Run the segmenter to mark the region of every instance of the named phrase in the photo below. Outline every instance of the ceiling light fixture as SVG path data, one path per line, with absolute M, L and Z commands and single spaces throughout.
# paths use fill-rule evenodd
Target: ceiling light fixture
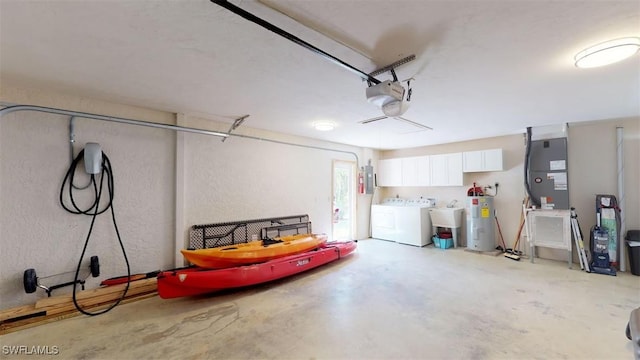
M 319 131 L 330 131 L 334 129 L 335 128 L 335 124 L 332 122 L 315 122 L 313 125 L 314 128 Z
M 640 38 L 636 37 L 628 37 L 608 41 L 592 46 L 582 51 L 575 55 L 575 66 L 581 68 L 590 68 L 602 66 L 614 63 L 625 59 L 637 53 L 640 48 Z

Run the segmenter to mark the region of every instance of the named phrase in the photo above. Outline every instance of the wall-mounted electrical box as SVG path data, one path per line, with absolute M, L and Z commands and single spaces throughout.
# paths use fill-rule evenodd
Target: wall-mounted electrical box
M 371 164 L 371 160 L 369 160 L 368 165 L 364 166 L 364 169 L 365 193 L 369 195 L 373 194 L 374 190 L 374 182 L 373 167 Z
M 102 170 L 102 153 L 100 144 L 96 143 L 86 143 L 84 150 L 84 160 L 85 170 L 87 174 L 91 174 L 95 175 L 100 173 Z

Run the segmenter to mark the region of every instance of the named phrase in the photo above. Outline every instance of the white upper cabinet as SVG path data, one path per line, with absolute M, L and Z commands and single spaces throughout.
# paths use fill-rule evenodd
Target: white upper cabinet
M 387 159 L 378 161 L 377 185 L 384 187 L 398 186 L 402 186 L 402 158 L 397 158 L 395 159 Z
M 405 186 L 430 186 L 429 156 L 418 156 L 416 157 L 399 158 L 391 159 L 379 160 L 378 167 L 379 167 L 377 176 L 378 186 L 388 187 Z
M 503 153 L 502 149 L 491 149 L 489 150 L 485 150 L 466 152 L 462 153 L 463 157 L 463 172 L 476 172 L 499 171 L 504 171 L 503 160 Z
M 402 166 L 402 186 L 430 186 L 429 161 L 429 156 L 418 156 L 414 157 L 401 158 Z
M 463 160 L 462 153 L 445 154 L 399 158 L 379 160 L 378 165 L 377 180 L 378 186 L 385 187 L 416 186 L 463 186 Z
M 419 156 L 418 159 L 418 186 L 431 186 L 430 175 L 430 156 Z
M 462 153 L 452 153 L 450 154 L 430 155 L 430 161 L 431 186 L 463 186 L 463 166 Z
M 483 171 L 483 151 L 473 151 L 469 152 L 463 152 L 463 172 L 479 172 Z

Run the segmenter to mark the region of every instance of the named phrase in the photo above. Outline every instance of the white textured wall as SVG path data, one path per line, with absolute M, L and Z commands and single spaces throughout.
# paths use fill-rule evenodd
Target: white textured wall
M 596 224 L 595 205 L 596 194 L 609 194 L 618 197 L 617 180 L 617 150 L 616 127 L 620 126 L 624 128 L 623 150 L 624 155 L 626 207 L 620 215 L 625 217 L 627 230 L 632 229 L 640 229 L 640 118 L 631 118 L 600 122 L 577 124 L 570 127 L 569 132 L 568 150 L 569 154 L 569 184 L 571 204 L 575 207 L 581 227 L 588 241 L 588 231 Z
M 1 118 L 2 130 L 0 137 L 0 237 L 0 303 L 2 308 L 34 302 L 45 294 L 40 290 L 34 294 L 25 294 L 22 285 L 23 270 L 34 267 L 39 277 L 75 270 L 91 221 L 91 217 L 68 214 L 58 203 L 60 186 L 70 162 L 68 125 L 69 117 L 35 112 L 16 112 Z M 115 189 L 114 207 L 119 228 L 133 272 L 147 272 L 173 264 L 174 160 L 175 134 L 169 131 L 76 118 L 76 155 L 86 142 L 98 142 L 111 161 L 114 173 Z M 27 103 L 154 121 L 170 121 L 171 115 L 152 111 L 33 91 L 12 91 L 3 87 L 2 102 Z M 97 219 L 87 252 L 86 265 L 91 255 L 98 255 L 101 263 L 101 277 L 87 281 L 89 287 L 108 277 L 126 274 L 126 269 L 108 211 Z M 73 278 L 68 276 L 41 280 L 48 286 Z M 71 288 L 64 288 L 53 292 L 62 293 Z
M 337 159 L 354 161 L 354 156 L 349 154 L 305 148 L 264 141 L 234 137 L 229 138 L 224 142 L 194 134 L 185 134 L 184 166 L 185 170 L 185 225 L 221 222 L 303 214 L 309 214 L 314 232 L 331 234 L 332 194 L 332 160 Z M 247 128 L 238 128 L 237 133 L 257 137 L 355 152 L 362 163 L 370 153 L 360 149 L 337 144 L 325 143 Z M 356 238 L 368 237 L 368 206 L 370 196 L 357 195 L 360 213 Z M 228 125 L 220 126 L 198 119 L 188 119 L 187 123 L 194 127 L 226 130 Z M 245 123 L 250 123 L 250 117 Z
M 171 131 L 77 118 L 75 127 L 76 153 L 88 142 L 99 142 L 112 162 L 115 180 L 115 208 L 119 229 L 126 247 L 133 273 L 172 268 L 181 261 L 178 250 L 186 245 L 188 228 L 195 224 L 309 213 L 314 231 L 331 233 L 332 196 L 331 183 L 332 163 L 333 159 L 354 160 L 352 155 L 232 137 L 222 144 L 220 138 L 190 133 L 177 135 Z M 60 184 L 69 165 L 69 117 L 35 112 L 19 112 L 0 117 L 0 309 L 34 302 L 45 295 L 41 290 L 34 294 L 24 294 L 22 276 L 25 269 L 34 267 L 40 277 L 75 270 L 90 223 L 90 217 L 67 214 L 58 203 Z M 175 114 L 32 90 L 1 87 L 0 102 L 30 104 L 163 123 L 176 123 Z M 99 255 L 101 264 L 101 277 L 87 281 L 89 289 L 107 277 L 123 275 L 126 271 L 109 215 L 104 213 L 97 221 L 85 261 L 87 265 L 91 255 Z M 237 132 L 259 137 L 356 152 L 362 165 L 368 159 L 377 157 L 376 151 L 257 130 L 242 126 Z M 370 195 L 357 195 L 358 220 L 356 238 L 368 237 Z M 180 125 L 226 131 L 229 125 L 179 114 Z M 59 283 L 58 279 L 42 280 L 47 285 Z M 55 291 L 62 294 L 70 288 Z

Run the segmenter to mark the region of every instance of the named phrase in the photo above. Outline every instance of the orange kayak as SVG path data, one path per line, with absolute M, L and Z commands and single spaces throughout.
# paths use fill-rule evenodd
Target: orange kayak
M 186 260 L 195 265 L 203 268 L 216 269 L 225 268 L 264 262 L 282 257 L 303 253 L 317 248 L 324 244 L 327 240 L 327 235 L 323 234 L 298 234 L 275 238 L 275 242 L 259 240 L 245 243 L 212 248 L 192 250 L 181 250 L 182 253 Z

